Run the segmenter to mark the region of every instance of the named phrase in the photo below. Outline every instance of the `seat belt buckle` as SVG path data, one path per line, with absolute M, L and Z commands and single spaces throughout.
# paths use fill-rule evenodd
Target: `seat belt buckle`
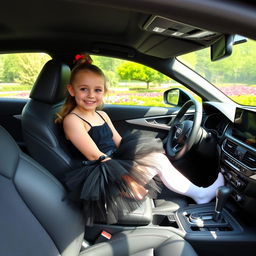
M 107 241 L 111 239 L 112 237 L 112 235 L 108 232 L 104 230 L 100 233 L 100 234 L 98 238 L 96 239 L 95 243 L 98 243 Z

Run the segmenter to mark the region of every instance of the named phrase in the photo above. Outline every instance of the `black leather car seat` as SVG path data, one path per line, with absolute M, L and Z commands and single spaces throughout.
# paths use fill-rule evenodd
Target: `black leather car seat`
M 69 83 L 70 73 L 70 68 L 66 65 L 58 61 L 51 60 L 45 64 L 30 94 L 30 99 L 22 110 L 22 123 L 23 135 L 29 154 L 37 161 L 50 171 L 55 177 L 60 178 L 65 171 L 74 169 L 74 159 L 66 140 L 62 128 L 58 125 L 54 123 L 55 114 L 60 108 L 65 98 L 66 85 Z
M 30 99 L 22 111 L 22 123 L 23 135 L 28 151 L 31 156 L 48 170 L 56 177 L 59 178 L 67 171 L 75 168 L 77 162 L 80 162 L 81 156 L 65 138 L 62 127 L 54 123 L 55 114 L 60 108 L 66 96 L 66 86 L 69 82 L 70 74 L 70 68 L 65 64 L 56 60 L 51 60 L 45 64 L 30 94 Z M 187 198 L 179 195 L 173 192 L 169 191 L 170 198 L 167 200 L 156 200 L 155 203 L 157 207 L 152 209 L 153 211 L 162 212 L 173 212 L 180 208 L 187 205 Z M 151 214 L 145 213 L 145 209 L 141 209 L 139 215 L 143 216 Z M 144 221 L 149 222 L 148 218 Z M 135 216 L 129 216 L 132 218 Z
M 77 207 L 67 200 L 66 192 L 61 183 L 43 167 L 30 157 L 21 151 L 13 139 L 4 128 L 0 127 L 0 225 L 1 229 L 0 236 L 0 255 L 7 256 L 55 256 L 60 255 L 64 256 L 91 255 L 95 256 L 136 255 L 152 255 L 164 256 L 168 255 L 179 256 L 192 256 L 197 255 L 191 245 L 178 235 L 166 229 L 160 230 L 156 228 L 148 229 L 144 228 L 121 232 L 113 236 L 112 240 L 87 247 L 85 250 L 81 251 L 85 228 L 83 216 L 81 212 Z

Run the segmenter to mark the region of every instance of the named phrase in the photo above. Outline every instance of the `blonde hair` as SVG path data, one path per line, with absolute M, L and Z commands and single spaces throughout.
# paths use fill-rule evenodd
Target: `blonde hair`
M 77 74 L 78 73 L 81 71 L 90 71 L 104 78 L 104 93 L 108 92 L 107 91 L 106 78 L 102 70 L 98 67 L 94 65 L 86 63 L 82 63 L 80 64 L 75 66 L 71 72 L 70 83 L 72 85 Z M 67 95 L 65 102 L 62 107 L 60 111 L 56 113 L 56 117 L 57 116 L 55 120 L 56 123 L 62 123 L 65 117 L 76 107 L 76 103 L 75 98 L 68 93 L 68 90 L 67 93 L 66 91 Z M 97 108 L 99 109 L 103 106 L 101 106 Z

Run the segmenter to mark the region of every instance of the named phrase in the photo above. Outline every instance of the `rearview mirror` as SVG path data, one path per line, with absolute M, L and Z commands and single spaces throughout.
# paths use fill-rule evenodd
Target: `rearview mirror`
M 211 45 L 211 61 L 214 61 L 222 59 L 227 57 L 231 55 L 232 53 L 232 49 L 234 36 L 232 35 L 223 35 L 222 37 L 218 39 L 215 43 Z
M 214 61 L 222 59 L 227 57 L 231 55 L 232 53 L 232 51 L 233 45 L 243 43 L 247 41 L 247 38 L 244 37 L 239 35 L 224 35 L 211 45 L 211 61 Z

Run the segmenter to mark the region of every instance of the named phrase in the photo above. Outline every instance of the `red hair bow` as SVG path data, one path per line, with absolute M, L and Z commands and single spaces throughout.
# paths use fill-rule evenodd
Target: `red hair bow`
M 73 63 L 74 61 L 74 65 L 75 64 L 79 63 L 77 64 L 83 63 L 92 64 L 92 60 L 90 56 L 86 54 L 76 54 Z

